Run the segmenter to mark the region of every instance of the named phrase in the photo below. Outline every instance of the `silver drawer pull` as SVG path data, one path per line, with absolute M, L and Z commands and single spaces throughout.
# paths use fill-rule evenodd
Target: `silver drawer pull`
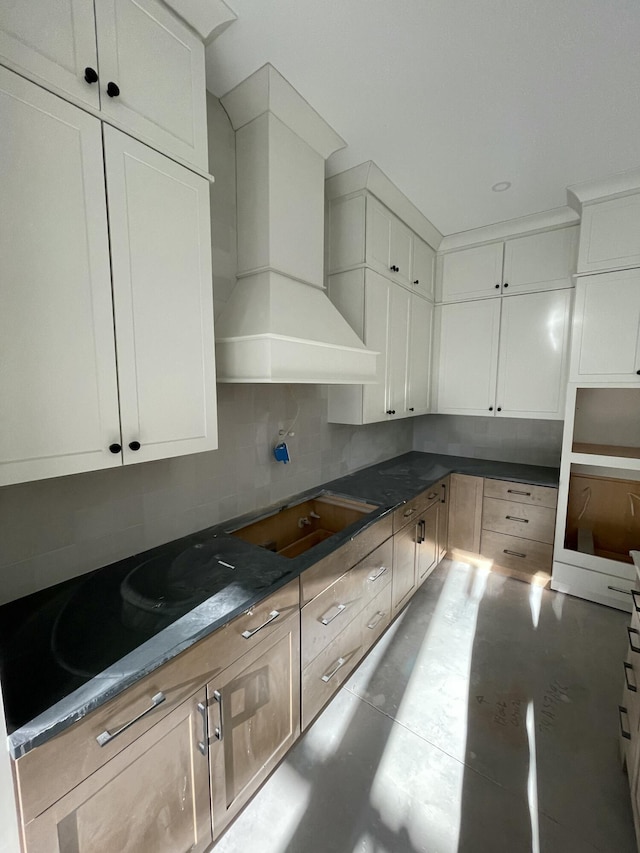
M 627 708 L 622 706 L 618 706 L 619 710 L 619 716 L 620 732 L 622 737 L 626 739 L 631 740 L 631 733 L 623 728 L 622 718 L 623 714 L 628 715 Z
M 321 624 L 326 626 L 332 622 L 341 613 L 346 609 L 346 605 L 342 604 L 337 604 L 326 613 L 320 618 Z
M 631 671 L 633 672 L 633 667 L 629 662 L 623 662 L 625 680 L 627 689 L 632 692 L 637 692 L 637 686 L 629 681 L 628 672 Z
M 529 520 L 525 518 L 522 518 L 508 515 L 504 517 L 508 520 L 524 523 L 529 523 Z
M 108 743 L 133 725 L 152 711 L 161 704 L 167 700 L 163 692 L 159 692 L 152 697 L 150 706 L 115 731 L 111 732 L 106 730 L 97 736 L 96 739 L 101 748 Z
M 380 566 L 379 570 L 375 573 L 369 576 L 368 580 L 371 581 L 375 581 L 381 577 L 387 570 L 387 566 Z
M 374 616 L 373 620 L 367 625 L 367 628 L 372 630 L 376 628 L 379 623 L 384 619 L 386 615 L 384 611 L 378 611 Z
M 631 650 L 636 653 L 640 653 L 640 646 L 635 646 L 633 642 L 633 635 L 640 637 L 640 632 L 636 629 L 631 627 L 627 627 L 627 629 L 629 640 L 629 645 Z
M 198 742 L 197 745 L 198 749 L 204 757 L 207 755 L 208 739 L 208 732 L 207 719 L 206 706 L 201 701 L 197 705 L 198 712 L 202 715 L 203 729 L 203 740 Z
M 504 548 L 503 553 L 505 553 L 505 554 L 521 558 L 526 558 L 526 554 L 513 551 Z
M 625 589 L 610 585 L 608 585 L 607 588 L 609 590 L 628 595 L 632 595 L 634 591 L 626 589 Z
M 242 637 L 247 639 L 251 637 L 275 620 L 281 614 L 276 610 L 271 611 L 267 620 L 260 625 L 254 629 L 242 632 Z
M 532 493 L 529 492 L 516 490 L 512 489 L 508 489 L 507 491 L 510 495 L 511 494 L 522 496 L 531 496 Z
M 402 516 L 406 518 L 409 517 L 416 512 L 416 508 L 410 508 L 406 510 L 405 510 Z
M 322 676 L 322 681 L 326 683 L 330 681 L 331 679 L 340 669 L 346 662 L 345 658 L 340 657 L 337 661 L 335 666 L 333 670 L 327 673 Z

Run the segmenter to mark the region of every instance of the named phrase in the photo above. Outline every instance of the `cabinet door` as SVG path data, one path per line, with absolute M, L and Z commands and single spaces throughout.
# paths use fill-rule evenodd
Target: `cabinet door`
M 109 126 L 104 127 L 106 171 L 109 206 L 119 385 L 125 462 L 138 462 L 214 449 L 217 445 L 213 320 L 208 181 Z M 140 449 L 130 449 L 131 442 L 140 442 Z
M 412 294 L 410 300 L 409 327 L 409 334 L 407 352 L 407 383 L 406 410 L 407 414 L 417 415 L 427 413 L 430 407 L 431 349 L 433 313 L 433 305 L 424 299 Z
M 26 853 L 69 853 L 93 853 L 97 851 L 118 851 L 122 853 L 200 853 L 208 848 L 212 839 L 211 831 L 208 764 L 205 746 L 204 690 L 185 702 L 25 827 Z
M 575 272 L 578 226 L 570 227 L 509 240 L 505 244 L 503 295 L 507 296 L 522 293 L 572 287 L 571 275 Z
M 433 249 L 420 238 L 416 235 L 413 235 L 413 252 L 411 272 L 411 283 L 416 291 L 430 300 L 434 299 L 435 280 L 434 282 L 435 254 Z
M 437 411 L 441 413 L 476 415 L 488 415 L 495 409 L 495 398 L 501 299 L 456 303 L 436 308 L 436 326 L 438 330 Z
M 120 441 L 108 243 L 100 121 L 6 69 L 0 68 L 0 183 L 3 189 L 0 210 L 0 398 L 3 402 L 0 429 L 0 485 L 120 465 L 121 455 L 109 453 L 109 445 Z
M 393 268 L 392 273 L 394 279 L 405 285 L 409 285 L 411 281 L 411 264 L 413 251 L 412 246 L 413 241 L 412 233 L 397 217 L 393 216 L 391 220 L 391 231 L 390 264 Z
M 438 529 L 441 504 L 436 501 L 423 515 L 418 521 L 418 544 L 416 550 L 416 565 L 417 583 L 421 584 L 435 568 L 439 561 L 438 542 Z
M 366 205 L 366 262 L 386 275 L 390 275 L 391 259 L 391 232 L 394 215 L 372 197 L 368 195 Z
M 266 639 L 230 666 L 207 686 L 209 715 L 211 776 L 214 835 L 218 834 L 264 780 L 294 742 L 300 730 L 300 617 L 297 611 Z
M 410 305 L 410 293 L 399 286 L 391 284 L 390 289 L 390 322 L 387 378 L 388 390 L 387 395 L 388 409 L 394 413 L 390 417 L 405 415 L 407 367 L 407 351 Z
M 597 275 L 579 280 L 576 291 L 576 304 L 574 318 L 570 373 L 571 381 L 640 382 L 638 374 L 640 367 L 640 270 Z
M 364 342 L 367 347 L 378 352 L 376 383 L 363 386 L 363 423 L 370 423 L 387 419 L 386 411 L 390 408 L 388 404 L 388 381 L 391 310 L 391 293 L 392 283 L 371 270 L 365 270 L 365 333 Z
M 524 295 L 503 300 L 500 333 L 499 364 L 496 400 L 496 415 L 504 417 L 563 419 L 566 382 L 572 297 L 573 291 L 568 289 Z
M 394 615 L 403 607 L 416 589 L 416 573 L 415 569 L 416 551 L 416 546 L 418 535 L 418 528 L 415 523 L 411 523 L 394 535 L 394 548 L 392 586 L 392 606 Z
M 150 0 L 95 0 L 102 110 L 109 116 L 125 125 L 138 137 L 207 171 L 208 154 L 207 148 L 204 53 L 204 46 L 194 33 L 161 4 Z M 108 82 L 117 84 L 120 93 L 114 97 L 107 96 Z
M 0 5 L 0 56 L 17 69 L 52 91 L 68 94 L 95 108 L 99 108 L 99 86 L 97 82 L 90 84 L 84 78 L 86 66 L 97 71 L 97 57 L 93 3 L 89 0 L 49 0 L 45 3 L 40 0 L 4 0 Z
M 473 553 L 480 553 L 480 547 L 483 492 L 483 478 L 453 473 L 450 477 L 450 490 L 448 544 L 449 550 L 456 549 Z
M 503 243 L 496 243 L 444 254 L 441 259 L 439 288 L 441 302 L 448 302 L 485 297 L 499 296 L 501 292 L 503 256 Z
M 632 267 L 640 265 L 640 193 L 635 195 L 584 205 L 582 211 L 578 265 L 578 273 L 587 272 L 596 272 L 623 267 Z

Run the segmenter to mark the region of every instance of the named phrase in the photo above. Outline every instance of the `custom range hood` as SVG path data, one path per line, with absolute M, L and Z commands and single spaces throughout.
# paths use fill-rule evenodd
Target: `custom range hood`
M 346 144 L 273 67 L 268 63 L 220 99 L 236 132 L 238 248 L 237 284 L 216 322 L 217 381 L 239 383 L 285 383 L 360 384 L 376 381 L 376 352 L 369 351 L 327 297 L 323 287 L 324 232 L 324 168 L 326 157 Z

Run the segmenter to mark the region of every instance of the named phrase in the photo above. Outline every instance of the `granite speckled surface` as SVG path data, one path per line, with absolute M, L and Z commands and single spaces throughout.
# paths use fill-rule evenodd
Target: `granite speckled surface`
M 238 518 L 92 573 L 93 584 L 114 578 L 119 592 L 122 581 L 131 570 L 169 555 L 181 570 L 181 607 L 167 617 L 171 624 L 157 623 L 155 633 L 145 624 L 123 627 L 114 615 L 109 628 L 121 634 L 129 633 L 128 642 L 132 647 L 116 660 L 95 671 L 100 656 L 85 643 L 67 644 L 94 655 L 89 665 L 86 660 L 67 661 L 66 668 L 82 682 L 71 680 L 52 694 L 52 703 L 27 722 L 23 722 L 9 734 L 9 751 L 16 758 L 45 742 L 109 700 L 140 679 L 248 609 L 404 502 L 413 498 L 441 478 L 454 472 L 537 485 L 558 487 L 559 469 L 425 453 L 414 451 L 319 486 L 276 506 Z M 282 507 L 295 504 L 322 490 L 363 500 L 378 506 L 371 513 L 298 557 L 289 559 L 229 535 L 230 531 Z M 3 669 L 3 683 L 9 695 L 12 691 Z M 22 661 L 18 660 L 14 669 L 19 680 Z M 74 604 L 78 601 L 76 592 L 66 594 Z M 189 582 L 198 590 L 192 597 L 188 591 Z M 112 644 L 95 637 L 95 646 Z M 23 627 L 23 643 L 28 644 L 28 635 Z M 46 596 L 36 594 L 33 600 L 44 601 Z M 42 672 L 37 672 L 38 682 L 43 685 Z M 210 571 L 213 563 L 220 567 L 218 572 Z

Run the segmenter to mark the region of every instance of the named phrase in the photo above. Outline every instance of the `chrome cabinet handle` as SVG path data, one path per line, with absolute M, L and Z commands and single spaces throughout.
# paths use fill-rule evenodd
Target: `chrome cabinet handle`
M 631 734 L 629 731 L 625 731 L 622 720 L 622 715 L 624 714 L 628 716 L 627 708 L 622 706 L 618 706 L 619 712 L 619 718 L 620 732 L 622 737 L 626 739 L 631 740 Z
M 633 641 L 633 635 L 640 637 L 640 632 L 636 629 L 631 627 L 627 627 L 627 629 L 629 640 L 629 644 L 630 648 L 633 652 L 640 653 L 640 646 L 634 646 Z
M 200 702 L 197 705 L 198 712 L 202 715 L 203 733 L 203 740 L 198 742 L 198 749 L 203 756 L 207 756 L 208 740 L 208 731 L 206 707 L 204 703 Z
M 504 517 L 508 520 L 524 523 L 529 523 L 529 520 L 525 518 L 522 518 L 508 515 Z
M 407 518 L 408 517 L 409 517 L 416 512 L 416 508 L 409 508 L 403 513 L 403 517 Z
M 346 605 L 342 604 L 338 604 L 325 613 L 320 619 L 321 623 L 326 626 L 332 622 L 341 613 L 346 609 Z M 331 612 L 335 609 L 335 612 Z
M 167 700 L 163 692 L 159 692 L 151 698 L 151 705 L 129 721 L 113 732 L 106 730 L 97 736 L 96 739 L 100 747 L 103 747 L 108 743 L 133 725 L 152 711 L 161 704 Z
M 340 669 L 346 662 L 345 658 L 340 657 L 336 662 L 335 668 L 326 674 L 322 675 L 322 681 L 326 683 L 330 681 L 331 679 Z
M 367 625 L 367 629 L 375 629 L 385 616 L 386 615 L 384 611 L 378 611 L 374 616 L 373 620 Z
M 250 638 L 265 627 L 279 617 L 280 612 L 276 610 L 271 611 L 267 620 L 260 625 L 254 629 L 242 632 L 242 637 L 246 638 L 246 639 Z
M 375 573 L 369 576 L 368 580 L 373 582 L 380 578 L 387 570 L 387 566 L 380 566 L 379 570 Z
M 507 549 L 503 549 L 503 553 L 521 558 L 526 558 L 526 554 L 517 552 Z
M 217 740 L 220 741 L 223 739 L 223 699 L 222 694 L 217 690 L 213 690 L 213 700 L 217 703 L 219 712 L 219 725 L 214 728 L 214 734 Z
M 532 493 L 529 492 L 516 490 L 512 489 L 507 489 L 507 493 L 513 494 L 521 496 L 531 496 Z
M 625 681 L 627 689 L 632 692 L 637 692 L 637 686 L 629 682 L 628 672 L 633 670 L 633 666 L 626 661 L 623 662 Z
M 633 589 L 628 592 L 631 594 L 634 606 L 636 612 L 640 612 L 640 607 L 638 602 L 638 598 L 640 598 L 640 592 L 634 589 Z

